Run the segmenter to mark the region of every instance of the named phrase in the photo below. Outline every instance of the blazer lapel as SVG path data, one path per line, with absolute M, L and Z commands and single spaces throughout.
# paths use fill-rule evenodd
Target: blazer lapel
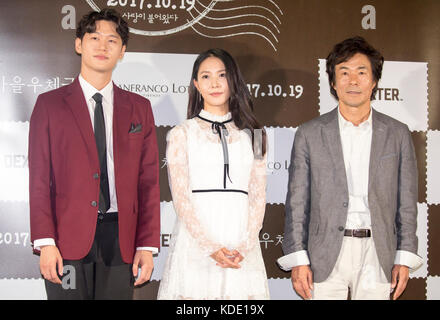
M 65 102 L 70 108 L 74 116 L 75 121 L 79 128 L 83 139 L 86 145 L 88 150 L 88 154 L 92 163 L 97 164 L 99 163 L 95 139 L 92 125 L 88 109 L 83 92 L 80 85 L 78 78 L 76 78 L 72 84 L 68 88 L 66 97 L 64 97 Z
M 118 181 L 117 175 L 121 164 L 121 156 L 125 154 L 129 155 L 128 144 L 128 132 L 130 128 L 132 108 L 130 100 L 128 95 L 122 90 L 113 83 L 114 100 L 113 119 L 113 147 L 114 165 L 116 185 Z
M 338 108 L 335 108 L 329 116 L 328 122 L 323 126 L 322 131 L 323 139 L 327 142 L 326 144 L 334 165 L 336 176 L 341 184 L 345 189 L 345 190 L 348 195 L 348 190 L 346 174 L 343 154 L 342 145 L 339 128 L 338 115 Z
M 370 188 L 372 185 L 378 165 L 379 165 L 381 156 L 382 156 L 385 145 L 387 133 L 387 126 L 382 122 L 378 116 L 377 112 L 372 108 L 373 115 L 372 113 L 372 137 L 370 157 L 369 172 L 369 194 L 370 192 Z

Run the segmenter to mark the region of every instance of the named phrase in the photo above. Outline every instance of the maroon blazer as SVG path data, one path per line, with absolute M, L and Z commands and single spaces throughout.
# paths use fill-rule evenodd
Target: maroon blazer
M 100 181 L 96 173 L 101 174 L 94 134 L 88 109 L 78 78 L 70 85 L 39 95 L 30 120 L 29 145 L 29 174 L 31 241 L 43 238 L 53 238 L 64 259 L 79 260 L 88 254 L 93 243 L 96 228 Z M 140 96 L 121 89 L 114 84 L 113 143 L 115 180 L 119 221 L 119 239 L 122 257 L 125 263 L 132 263 L 136 247 L 159 247 L 160 229 L 160 201 L 158 152 L 154 120 L 149 100 Z M 132 124 L 143 126 L 139 132 L 129 133 Z

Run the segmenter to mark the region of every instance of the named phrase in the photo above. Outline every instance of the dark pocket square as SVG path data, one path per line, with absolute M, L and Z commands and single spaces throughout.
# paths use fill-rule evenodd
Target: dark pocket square
M 142 124 L 138 124 L 135 126 L 132 122 L 130 128 L 129 133 L 134 133 L 142 131 Z

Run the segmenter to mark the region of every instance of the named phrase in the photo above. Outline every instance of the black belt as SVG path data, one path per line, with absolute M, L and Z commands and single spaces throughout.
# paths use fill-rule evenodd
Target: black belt
M 345 229 L 344 234 L 344 236 L 358 237 L 359 238 L 371 237 L 371 230 L 369 229 Z
M 111 222 L 118 221 L 118 212 L 109 212 L 104 214 L 100 212 L 98 212 L 98 216 L 97 218 L 99 223 L 106 222 Z
M 234 192 L 243 193 L 247 195 L 248 195 L 248 192 L 243 190 L 233 189 L 200 189 L 196 190 L 192 190 L 192 193 L 196 193 L 213 192 Z

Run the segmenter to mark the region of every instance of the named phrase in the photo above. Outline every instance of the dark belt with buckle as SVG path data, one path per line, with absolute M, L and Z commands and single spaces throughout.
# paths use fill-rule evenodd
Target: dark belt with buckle
M 359 238 L 371 237 L 371 230 L 369 229 L 345 229 L 344 234 L 344 236 L 358 237 Z

